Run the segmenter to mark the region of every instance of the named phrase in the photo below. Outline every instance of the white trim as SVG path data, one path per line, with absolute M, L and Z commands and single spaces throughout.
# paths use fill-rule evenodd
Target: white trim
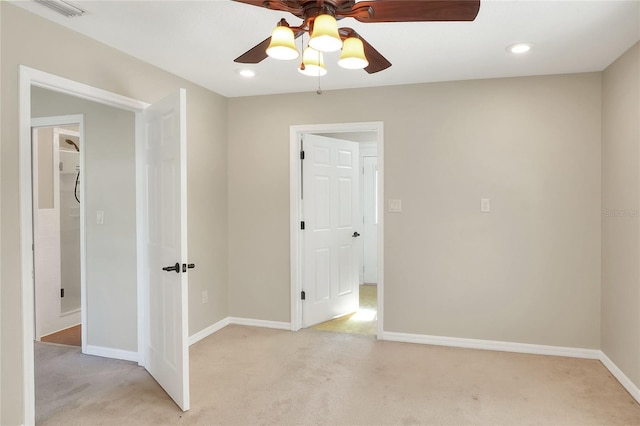
M 577 358 L 596 359 L 600 359 L 601 355 L 601 351 L 596 349 L 588 349 L 531 344 L 510 342 L 461 338 L 416 334 L 389 332 L 384 332 L 382 335 L 382 340 L 430 345 L 454 347 L 472 349 L 509 352 L 529 354 L 560 356 Z
M 196 333 L 189 337 L 189 346 L 190 346 L 200 341 L 222 329 L 230 324 L 230 319 L 231 318 L 227 317 L 202 330 Z
M 600 350 L 519 343 L 438 336 L 390 332 L 384 332 L 379 335 L 378 339 L 403 343 L 409 343 L 482 350 L 565 357 L 599 360 L 620 383 L 639 404 L 640 402 L 640 388 L 633 383 L 616 365 L 610 358 Z M 232 317 L 227 317 L 191 336 L 189 341 L 191 345 L 219 331 L 228 325 L 233 324 L 288 330 L 292 327 L 290 323 L 269 321 Z
M 21 65 L 20 64 L 18 85 L 19 103 L 18 115 L 19 157 L 20 224 L 21 283 L 22 333 L 22 348 L 23 422 L 28 425 L 35 424 L 35 383 L 34 360 L 34 319 L 33 258 L 32 253 L 33 235 L 32 228 L 31 131 L 31 86 L 36 86 L 71 96 L 130 111 L 139 112 L 146 108 L 149 104 L 51 74 Z M 138 268 L 142 258 L 138 255 Z M 142 300 L 138 297 L 138 310 Z M 141 328 L 139 317 L 138 329 Z M 139 348 L 141 355 L 143 348 Z
M 291 323 L 287 322 L 281 322 L 235 317 L 227 317 L 190 336 L 189 341 L 189 345 L 192 345 L 202 340 L 219 331 L 225 327 L 232 324 L 274 329 L 291 330 Z
M 640 402 L 640 388 L 631 381 L 604 352 L 600 351 L 600 358 L 599 358 L 602 363 L 629 393 L 639 404 Z
M 31 119 L 31 127 L 46 127 L 67 126 L 79 123 L 84 120 L 84 114 L 77 114 L 75 115 L 54 116 L 48 117 L 37 117 Z M 77 133 L 70 130 L 66 130 L 67 133 Z M 82 132 L 77 132 L 79 137 L 82 137 Z
M 291 310 L 290 314 L 291 330 L 296 331 L 300 330 L 301 324 L 302 307 L 300 298 L 301 284 L 300 251 L 299 234 L 300 212 L 299 199 L 298 195 L 300 192 L 300 167 L 299 163 L 300 159 L 299 131 L 295 126 L 291 126 L 290 131 L 290 233 L 290 284 L 291 288 L 290 295 L 290 304 Z
M 383 332 L 378 339 L 397 342 L 453 347 L 472 349 L 541 355 L 566 357 L 599 360 L 634 399 L 640 404 L 640 388 L 629 379 L 611 359 L 601 350 L 531 344 L 462 338 L 391 332 Z
M 20 74 L 30 79 L 30 85 L 39 87 L 78 98 L 111 106 L 117 108 L 135 112 L 145 109 L 150 104 L 101 89 L 45 72 L 21 65 L 20 66 Z
M 135 148 L 136 200 L 136 234 L 137 268 L 137 314 L 139 365 L 144 367 L 148 367 L 148 352 L 146 348 L 149 324 L 148 323 L 147 301 L 149 292 L 148 273 L 145 261 L 147 259 L 145 222 L 146 220 L 146 203 L 145 198 L 137 195 L 146 187 L 145 143 L 144 143 L 146 131 L 142 111 L 135 112 Z
M 137 362 L 139 357 L 137 352 L 118 349 L 102 347 L 98 346 L 90 345 L 86 345 L 86 354 L 96 356 L 114 359 Z
M 302 302 L 299 296 L 302 290 L 301 265 L 301 249 L 299 224 L 301 220 L 301 205 L 299 197 L 300 189 L 300 147 L 299 143 L 300 135 L 306 133 L 326 133 L 375 131 L 377 135 L 376 142 L 378 149 L 378 173 L 379 179 L 378 192 L 378 214 L 379 218 L 378 233 L 378 306 L 377 318 L 378 326 L 377 335 L 381 336 L 383 332 L 384 286 L 384 140 L 384 122 L 358 122 L 356 123 L 343 123 L 296 125 L 290 127 L 290 261 L 291 301 L 290 326 L 292 331 L 300 330 L 302 323 Z
M 291 330 L 291 322 L 281 322 L 255 319 L 234 317 L 228 317 L 229 323 L 230 324 L 242 325 L 249 326 L 267 328 L 285 330 Z

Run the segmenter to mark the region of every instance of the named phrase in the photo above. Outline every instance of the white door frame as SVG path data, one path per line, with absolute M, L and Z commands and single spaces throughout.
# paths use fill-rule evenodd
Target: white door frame
M 26 425 L 35 424 L 34 324 L 33 254 L 32 249 L 33 240 L 32 219 L 31 139 L 31 87 L 35 86 L 67 95 L 125 110 L 135 112 L 136 132 L 136 165 L 139 165 L 144 129 L 141 125 L 141 113 L 149 104 L 25 66 L 19 65 L 19 169 L 21 257 L 21 296 L 22 316 L 23 420 Z M 137 209 L 136 217 L 138 260 L 137 270 L 138 294 L 138 362 L 144 358 L 146 336 L 140 331 L 145 329 L 145 323 L 149 320 L 143 308 L 144 302 L 143 281 L 145 274 L 143 261 L 141 235 L 145 219 L 141 215 L 140 197 L 137 197 Z M 136 167 L 136 194 L 140 190 L 143 180 L 143 175 L 139 167 Z
M 377 135 L 376 141 L 378 149 L 378 174 L 379 178 L 377 207 L 379 216 L 378 237 L 378 301 L 377 338 L 381 339 L 383 334 L 384 280 L 384 216 L 383 211 L 384 189 L 384 151 L 383 122 L 360 122 L 356 123 L 314 124 L 304 125 L 295 125 L 290 127 L 290 270 L 291 292 L 291 331 L 299 331 L 302 324 L 302 302 L 300 297 L 302 289 L 302 253 L 303 245 L 301 240 L 302 232 L 300 228 L 302 203 L 300 198 L 301 180 L 300 153 L 300 137 L 306 133 L 331 133 L 375 131 Z
M 80 300 L 81 304 L 80 309 L 81 336 L 82 353 L 86 353 L 87 347 L 87 343 L 86 288 L 86 247 L 86 231 L 85 202 L 80 203 Z M 74 115 L 34 118 L 30 121 L 32 129 L 42 127 L 53 127 L 74 125 L 78 125 L 79 131 L 80 145 L 84 146 L 85 141 L 84 130 L 84 116 L 81 114 Z M 85 160 L 85 152 L 83 148 L 79 154 L 79 166 L 82 173 L 86 173 Z M 85 180 L 84 178 L 79 181 L 80 200 L 84 200 L 85 192 Z M 31 176 L 37 176 L 37 168 Z M 38 329 L 36 321 L 36 331 Z

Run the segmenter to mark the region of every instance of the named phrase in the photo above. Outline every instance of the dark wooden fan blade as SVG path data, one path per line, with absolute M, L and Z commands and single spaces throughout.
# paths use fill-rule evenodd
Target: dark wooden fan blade
M 369 62 L 369 65 L 365 69 L 366 73 L 372 74 L 384 70 L 388 68 L 392 65 L 382 54 L 377 51 L 374 47 L 361 37 L 362 42 L 363 41 L 365 56 Z
M 473 21 L 479 12 L 480 0 L 377 0 L 358 2 L 353 8 L 352 12 L 354 18 L 361 22 L 371 23 L 380 22 L 411 22 L 434 21 Z M 361 13 L 367 10 L 373 13 Z
M 234 62 L 241 63 L 251 64 L 255 64 L 260 62 L 268 57 L 266 51 L 271 41 L 271 37 L 269 37 L 240 56 L 234 60 Z M 295 32 L 295 39 L 301 36 L 304 32 Z
M 251 64 L 255 64 L 260 62 L 268 57 L 266 50 L 271 42 L 271 37 L 269 37 L 263 41 L 235 59 L 234 58 L 234 62 L 241 63 Z
M 350 37 L 358 37 L 363 43 L 365 56 L 370 64 L 364 68 L 367 73 L 372 74 L 389 68 L 392 64 L 379 52 L 369 43 L 353 29 L 349 28 L 340 28 L 340 32 L 343 36 Z
M 263 1 L 265 0 L 233 0 L 233 1 L 241 3 L 243 3 L 260 7 L 264 7 L 265 2 Z
M 286 11 L 291 13 L 297 16 L 301 16 L 303 13 L 303 9 L 300 0 L 233 0 L 233 1 L 250 5 L 267 8 L 267 9 L 276 10 Z

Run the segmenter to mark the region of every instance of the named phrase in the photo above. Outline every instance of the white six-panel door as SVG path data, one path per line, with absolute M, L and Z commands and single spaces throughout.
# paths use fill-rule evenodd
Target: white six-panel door
M 148 302 L 147 306 L 149 319 L 146 351 L 147 359 L 145 367 L 182 410 L 187 411 L 189 407 L 188 299 L 188 282 L 187 273 L 182 271 L 182 264 L 187 262 L 186 151 L 185 109 L 186 103 L 186 93 L 183 89 L 146 109 L 143 114 L 146 128 L 145 169 L 146 182 L 145 189 L 145 214 L 148 225 L 146 232 L 146 250 L 148 269 Z M 178 264 L 178 271 L 166 271 L 161 268 Z
M 34 178 L 33 195 L 34 259 L 35 305 L 35 334 L 35 339 L 40 341 L 41 337 L 65 328 L 59 325 L 60 313 L 61 268 L 60 261 L 60 222 L 58 161 L 59 149 L 57 135 L 50 129 L 50 139 L 43 140 L 43 131 L 38 128 L 32 128 L 33 150 L 33 174 Z M 39 170 L 42 160 L 38 155 L 41 143 L 46 145 L 51 157 L 51 162 L 49 166 L 51 173 L 47 180 L 51 183 L 50 194 L 51 205 L 39 205 L 39 192 L 44 189 L 38 186 L 40 172 Z
M 303 184 L 302 216 L 305 222 L 305 229 L 303 233 L 303 280 L 302 287 L 305 294 L 303 305 L 303 327 L 308 327 L 357 310 L 359 303 L 359 255 L 356 235 L 361 232 L 361 219 L 359 207 L 359 154 L 358 143 L 309 134 L 304 137 Z
M 373 156 L 362 156 L 363 164 L 363 222 L 364 229 L 363 236 L 364 244 L 363 255 L 364 283 L 373 284 L 378 282 L 377 272 L 378 268 L 378 250 L 377 243 L 378 227 L 377 204 L 377 181 L 377 157 Z

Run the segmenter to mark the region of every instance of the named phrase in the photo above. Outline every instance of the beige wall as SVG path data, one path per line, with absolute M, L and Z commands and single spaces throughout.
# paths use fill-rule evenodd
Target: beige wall
M 600 114 L 600 73 L 442 83 L 326 92 L 318 97 L 310 80 L 309 93 L 229 99 L 229 309 L 232 316 L 289 322 L 289 125 L 368 121 L 384 121 L 385 198 L 402 199 L 403 213 L 385 213 L 385 258 L 384 331 L 531 343 L 595 349 L 600 347 Z M 491 198 L 492 213 L 480 214 L 480 198 Z
M 196 332 L 229 315 L 277 321 L 289 321 L 289 126 L 299 124 L 369 121 L 385 122 L 385 197 L 403 199 L 403 213 L 385 215 L 385 331 L 392 331 L 588 348 L 602 348 L 636 384 L 640 384 L 640 355 L 638 262 L 639 240 L 637 218 L 600 217 L 604 209 L 638 209 L 638 127 L 638 45 L 602 74 L 598 73 L 443 83 L 337 91 L 316 95 L 310 81 L 309 93 L 228 99 L 222 97 L 6 3 L 0 1 L 0 85 L 3 91 L 0 105 L 1 239 L 0 285 L 1 424 L 16 424 L 22 421 L 21 342 L 20 277 L 18 192 L 17 67 L 22 64 L 151 103 L 180 87 L 188 88 L 189 242 L 190 260 L 199 266 L 190 274 L 190 333 Z M 491 198 L 492 213 L 479 214 L 479 198 Z M 78 59 L 71 63 L 58 59 L 71 49 Z M 201 291 L 209 291 L 209 305 L 201 305 Z
M 228 316 L 227 305 L 227 205 L 227 165 L 227 102 L 225 98 L 138 60 L 36 16 L 5 2 L 0 2 L 1 18 L 1 48 L 2 126 L 0 134 L 1 182 L 2 208 L 0 212 L 2 240 L 0 248 L 2 252 L 0 281 L 2 293 L 1 319 L 2 355 L 1 375 L 2 413 L 0 424 L 16 424 L 22 421 L 21 332 L 20 283 L 20 237 L 18 177 L 18 65 L 21 64 L 147 102 L 153 102 L 182 87 L 187 89 L 188 182 L 189 192 L 188 209 L 189 249 L 190 261 L 197 264 L 197 268 L 190 272 L 190 332 L 194 333 Z M 209 294 L 209 304 L 201 304 L 201 293 L 205 289 Z M 67 56 L 71 50 L 77 59 L 71 62 L 58 59 Z
M 602 161 L 603 182 L 602 188 L 602 350 L 636 385 L 640 385 L 640 199 L 640 44 L 636 44 L 603 72 L 602 83 L 603 104 Z

